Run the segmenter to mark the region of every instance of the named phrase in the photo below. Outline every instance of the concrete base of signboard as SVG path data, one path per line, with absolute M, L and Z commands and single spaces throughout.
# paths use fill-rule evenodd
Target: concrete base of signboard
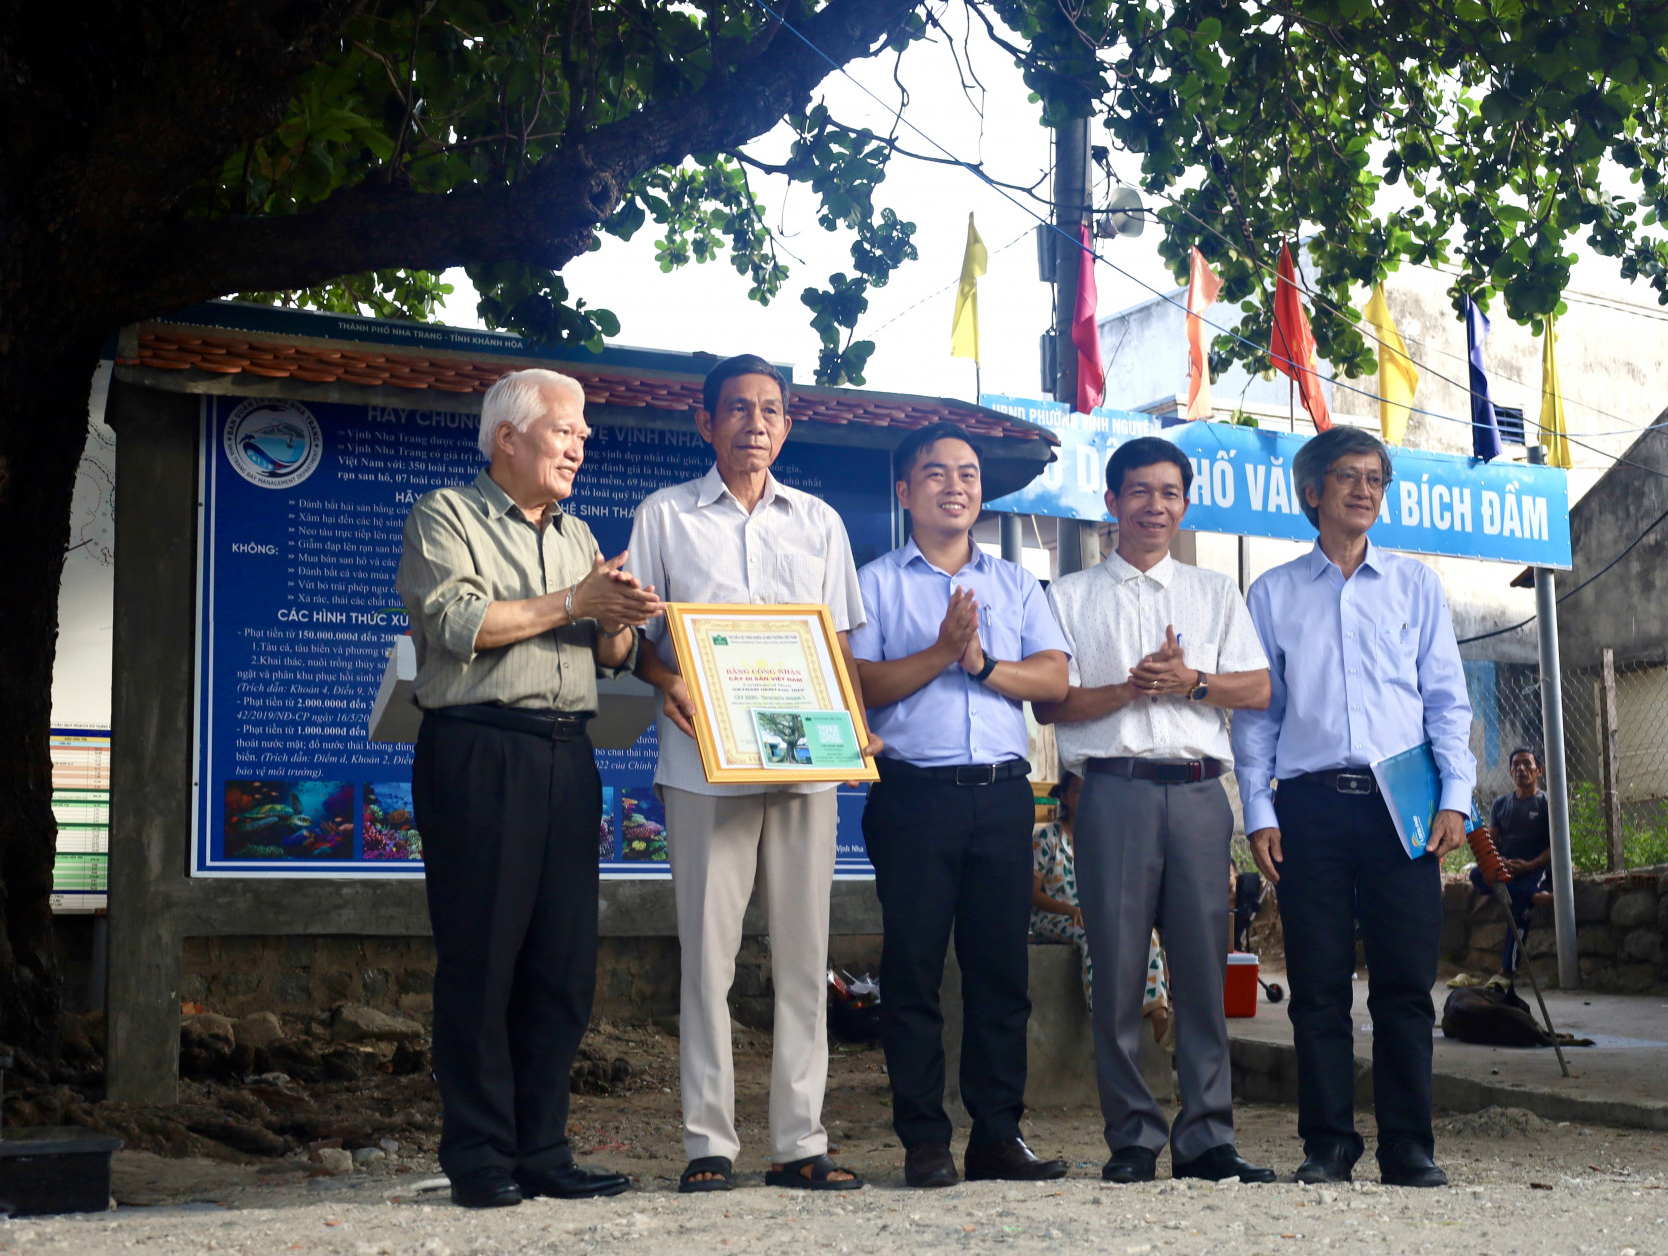
M 1054 944 L 1034 944 L 1029 947 L 1029 983 L 1032 1011 L 1027 1028 L 1027 1083 L 1025 1101 L 1029 1110 L 1098 1106 L 1092 1026 L 1080 979 L 1078 955 L 1074 947 Z M 959 1076 L 962 1027 L 961 973 L 953 948 L 948 957 L 941 993 L 946 1061 L 946 1109 L 957 1129 L 966 1129 L 971 1123 L 961 1099 Z M 1153 1046 L 1151 1061 L 1143 1060 L 1150 1086 L 1162 1101 L 1174 1093 L 1167 1055 Z

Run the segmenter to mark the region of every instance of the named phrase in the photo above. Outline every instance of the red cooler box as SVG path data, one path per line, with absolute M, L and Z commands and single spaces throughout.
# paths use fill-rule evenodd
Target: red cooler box
M 1226 1017 L 1255 1017 L 1257 1010 L 1257 998 L 1259 979 L 1259 964 L 1257 955 L 1250 953 L 1230 952 L 1227 958 L 1226 978 L 1224 996 Z

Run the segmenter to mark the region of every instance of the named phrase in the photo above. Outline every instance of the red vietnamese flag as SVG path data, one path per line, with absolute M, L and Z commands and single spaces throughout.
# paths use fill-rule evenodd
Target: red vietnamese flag
M 1102 403 L 1104 395 L 1104 370 L 1101 363 L 1096 315 L 1097 297 L 1094 269 L 1094 259 L 1087 222 L 1080 225 L 1080 245 L 1077 292 L 1073 318 L 1071 337 L 1077 353 L 1077 386 L 1076 411 L 1087 414 Z
M 1273 367 L 1295 380 L 1303 403 L 1318 431 L 1326 431 L 1333 425 L 1316 370 L 1316 347 L 1307 318 L 1300 302 L 1294 275 L 1294 267 L 1288 247 L 1282 242 L 1277 265 L 1277 279 L 1270 350 Z
M 1204 325 L 1202 314 L 1217 299 L 1222 281 L 1209 266 L 1197 247 L 1192 247 L 1190 257 L 1190 275 L 1187 299 L 1187 314 L 1184 326 L 1190 357 L 1187 420 L 1209 419 L 1213 412 Z

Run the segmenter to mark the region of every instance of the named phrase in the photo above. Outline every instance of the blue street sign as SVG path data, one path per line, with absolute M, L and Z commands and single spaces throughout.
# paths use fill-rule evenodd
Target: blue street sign
M 1388 549 L 1568 569 L 1571 562 L 1567 477 L 1562 469 L 1393 447 L 1394 480 L 1386 492 L 1373 540 Z M 1185 525 L 1189 530 L 1310 541 L 1316 533 L 1303 514 L 1291 469 L 1295 455 L 1309 437 L 1212 422 L 1195 422 L 1161 430 L 1191 459 L 1195 472 Z M 1065 403 L 1029 402 L 987 396 L 982 403 L 1009 413 L 1022 413 L 1054 429 L 1061 439 L 1060 461 L 1024 490 L 988 504 L 990 509 L 1098 521 L 1110 519 L 1103 502 L 1105 462 L 1116 445 L 1136 435 L 1159 434 L 1158 421 L 1147 415 L 1112 411 L 1067 416 L 1072 422 L 1054 427 Z

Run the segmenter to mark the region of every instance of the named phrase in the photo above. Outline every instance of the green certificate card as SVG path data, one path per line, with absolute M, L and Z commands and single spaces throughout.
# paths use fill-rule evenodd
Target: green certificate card
M 852 719 L 847 711 L 822 711 L 754 709 L 752 713 L 763 763 L 766 768 L 863 768 L 863 762 Z

